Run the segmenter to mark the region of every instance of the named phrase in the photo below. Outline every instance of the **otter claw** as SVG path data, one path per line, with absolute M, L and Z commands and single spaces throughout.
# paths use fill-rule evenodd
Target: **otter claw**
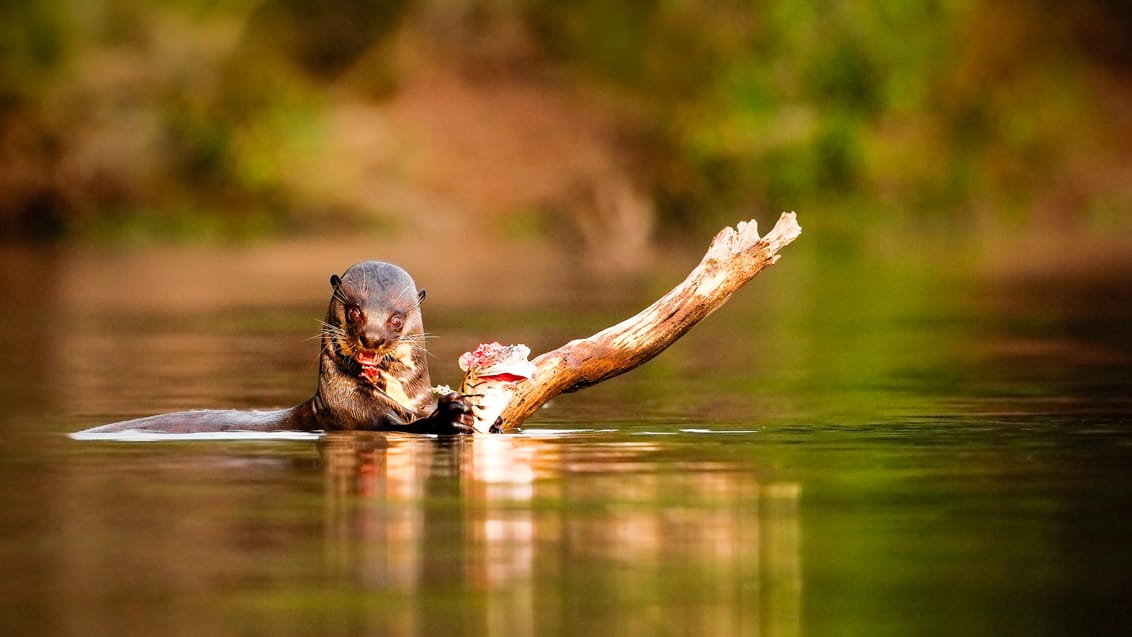
M 453 429 L 451 433 L 464 434 L 475 433 L 473 410 L 472 404 L 459 394 L 454 391 L 442 397 L 438 402 L 437 414 L 444 424 Z

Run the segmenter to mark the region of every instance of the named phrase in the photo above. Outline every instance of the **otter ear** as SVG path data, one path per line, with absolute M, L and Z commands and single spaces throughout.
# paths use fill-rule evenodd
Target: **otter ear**
M 329 281 L 331 286 L 336 290 L 340 287 L 341 281 L 340 276 L 336 274 L 332 274 Z
M 423 303 L 426 297 L 426 290 L 422 288 L 419 292 L 418 297 L 418 305 L 419 305 Z

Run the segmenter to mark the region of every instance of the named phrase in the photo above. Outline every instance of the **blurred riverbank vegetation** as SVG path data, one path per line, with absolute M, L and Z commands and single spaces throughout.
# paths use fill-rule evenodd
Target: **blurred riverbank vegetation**
M 516 235 L 565 233 L 586 244 L 632 252 L 664 232 L 713 228 L 753 214 L 772 220 L 781 209 L 806 211 L 805 222 L 841 226 L 865 222 L 942 226 L 984 222 L 1054 228 L 1129 229 L 1132 193 L 1132 9 L 1114 0 L 1067 3 L 1014 0 L 747 1 L 443 0 L 173 0 L 156 4 L 124 0 L 10 0 L 0 5 L 0 235 L 17 238 L 233 238 L 346 230 L 462 232 L 472 227 Z

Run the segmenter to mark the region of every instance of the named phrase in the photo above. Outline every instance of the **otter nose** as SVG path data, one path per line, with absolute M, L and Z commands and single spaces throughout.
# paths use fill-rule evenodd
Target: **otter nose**
M 359 339 L 365 348 L 374 350 L 383 348 L 387 344 L 388 338 L 383 329 L 372 326 L 368 326 L 359 333 Z

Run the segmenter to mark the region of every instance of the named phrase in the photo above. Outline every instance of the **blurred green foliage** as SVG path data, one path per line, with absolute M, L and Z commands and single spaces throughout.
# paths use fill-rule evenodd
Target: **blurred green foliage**
M 99 236 L 166 235 L 197 237 L 256 234 L 285 228 L 295 221 L 295 203 L 289 197 L 283 159 L 317 144 L 320 111 L 326 103 L 319 91 L 395 29 L 409 2 L 369 2 L 362 0 L 278 0 L 217 3 L 206 0 L 180 0 L 152 5 L 128 0 L 15 2 L 0 4 L 0 157 L 15 169 L 0 177 L 0 234 L 51 236 L 67 232 Z
M 1079 36 L 1103 21 L 1110 44 L 1132 31 L 1132 13 L 1113 3 L 1085 3 L 1072 10 L 1055 3 L 883 0 L 866 3 L 832 0 L 818 2 L 719 0 L 707 2 L 651 0 L 624 2 L 528 0 L 525 7 L 531 23 L 553 52 L 591 77 L 627 93 L 641 109 L 649 155 L 665 159 L 654 181 L 671 216 L 687 220 L 719 208 L 848 205 L 854 200 L 928 216 L 967 207 L 1001 209 L 1033 205 L 1041 184 L 1052 177 L 1066 151 L 1095 131 L 1092 86 L 1084 79 L 1099 63 L 1081 50 Z
M 519 23 L 532 40 L 539 65 L 567 70 L 558 81 L 613 96 L 622 129 L 610 147 L 630 139 L 634 169 L 664 223 L 690 225 L 730 221 L 738 209 L 818 209 L 926 219 L 964 218 L 956 210 L 1010 218 L 1049 208 L 1056 221 L 1092 216 L 1124 218 L 1132 204 L 1132 189 L 1116 177 L 1132 149 L 1118 143 L 1132 128 L 1125 120 L 1115 134 L 1104 118 L 1127 105 L 1119 78 L 1132 67 L 1132 12 L 1109 0 L 1063 4 L 1004 0 L 751 1 L 739 0 L 591 0 L 437 1 L 293 0 L 179 0 L 152 5 L 128 0 L 0 1 L 0 163 L 0 235 L 82 233 L 135 217 L 232 217 L 238 225 L 264 229 L 303 227 L 304 209 L 320 203 L 296 200 L 290 182 L 302 178 L 287 161 L 315 150 L 323 137 L 322 114 L 344 96 L 386 100 L 413 66 L 395 67 L 386 51 L 395 37 L 444 40 L 451 34 L 428 25 L 457 23 L 471 35 L 454 41 L 471 48 L 489 46 L 484 19 Z

